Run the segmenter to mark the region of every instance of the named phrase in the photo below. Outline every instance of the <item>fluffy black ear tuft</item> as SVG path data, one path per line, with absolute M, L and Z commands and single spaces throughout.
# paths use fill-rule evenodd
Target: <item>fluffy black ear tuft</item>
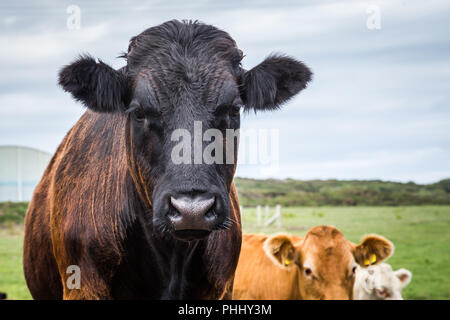
M 287 101 L 299 92 L 306 87 L 307 83 L 311 80 L 312 76 L 310 69 L 301 62 L 289 57 L 281 55 L 271 55 L 257 66 L 243 74 L 242 88 L 241 92 L 243 101 L 247 108 L 258 110 L 271 110 L 279 108 L 281 104 Z
M 65 66 L 59 73 L 59 83 L 65 91 L 70 92 L 75 99 L 82 102 L 85 106 L 94 111 L 99 112 L 113 112 L 123 110 L 127 102 L 129 89 L 127 83 L 126 78 L 121 71 L 117 71 L 101 61 L 97 62 L 91 56 L 83 55 L 69 65 Z

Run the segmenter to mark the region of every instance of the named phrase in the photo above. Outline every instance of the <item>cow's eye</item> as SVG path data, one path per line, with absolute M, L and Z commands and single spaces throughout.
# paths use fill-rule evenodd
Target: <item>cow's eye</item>
M 355 265 L 352 269 L 352 274 L 355 275 L 357 268 Z
M 313 273 L 311 269 L 309 268 L 305 268 L 304 272 L 306 276 L 311 278 L 313 277 Z
M 222 117 L 233 116 L 231 117 L 240 115 L 240 111 L 242 106 L 241 104 L 234 104 L 230 105 L 226 104 L 225 105 L 221 105 L 216 108 L 215 113 L 216 116 Z
M 136 109 L 133 114 L 134 114 L 134 116 L 136 120 L 136 121 L 141 122 L 145 120 L 145 114 L 142 108 L 140 107 Z
M 140 104 L 140 103 L 134 100 L 133 100 L 128 108 L 127 113 L 131 113 L 133 117 L 137 122 L 141 122 L 144 121 L 145 117 L 145 113 Z
M 136 101 L 135 100 L 131 102 L 127 111 L 125 112 L 130 113 L 131 113 L 134 118 L 137 122 L 142 122 L 145 118 L 145 114 L 143 109 L 140 104 Z
M 230 111 L 230 115 L 233 116 L 238 116 L 240 115 L 240 111 L 242 107 L 242 105 L 238 104 L 239 105 L 235 105 L 231 106 Z

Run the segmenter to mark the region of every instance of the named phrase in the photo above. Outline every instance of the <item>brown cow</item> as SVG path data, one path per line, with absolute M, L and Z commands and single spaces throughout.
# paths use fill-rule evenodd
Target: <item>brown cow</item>
M 242 53 L 228 34 L 212 26 L 196 22 L 174 20 L 148 29 L 131 39 L 124 68 L 117 70 L 88 56 L 82 56 L 61 70 L 58 80 L 61 86 L 89 109 L 65 137 L 49 164 L 34 194 L 26 216 L 24 247 L 24 272 L 30 291 L 34 299 L 177 299 L 230 298 L 233 280 L 241 245 L 240 213 L 233 178 L 236 169 L 237 135 L 222 142 L 226 163 L 218 157 L 222 150 L 214 148 L 214 162 L 204 163 L 202 158 L 205 141 L 195 142 L 195 128 L 211 133 L 238 132 L 241 110 L 274 110 L 305 87 L 311 76 L 309 69 L 302 63 L 292 58 L 280 55 L 272 55 L 251 70 L 241 68 Z M 188 133 L 190 139 L 180 142 L 176 132 Z M 189 149 L 194 131 L 194 153 Z M 223 141 L 215 135 L 214 140 Z
M 233 299 L 271 299 L 278 300 L 301 299 L 323 299 L 327 300 L 336 299 L 351 299 L 357 264 L 364 266 L 378 263 L 388 258 L 393 252 L 393 244 L 381 236 L 373 235 L 366 236 L 358 246 L 347 240 L 339 230 L 331 226 L 318 226 L 311 229 L 304 238 L 293 235 L 280 234 L 272 236 L 249 234 L 244 236 L 238 265 L 235 276 Z

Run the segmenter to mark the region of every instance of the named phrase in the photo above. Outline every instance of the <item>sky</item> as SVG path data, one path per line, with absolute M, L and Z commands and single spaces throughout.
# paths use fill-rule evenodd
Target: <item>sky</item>
M 146 29 L 172 19 L 191 19 L 214 25 L 230 34 L 244 53 L 243 67 L 250 70 L 271 53 L 285 53 L 304 62 L 314 73 L 313 82 L 280 110 L 274 112 L 242 115 L 241 130 L 275 130 L 279 141 L 274 146 L 277 162 L 276 170 L 264 170 L 264 164 L 244 164 L 239 166 L 236 175 L 241 177 L 315 179 L 376 179 L 406 182 L 431 183 L 450 177 L 450 9 L 449 0 L 323 1 L 189 1 L 32 1 L 18 0 L 0 5 L 0 145 L 24 145 L 53 153 L 65 135 L 86 110 L 57 85 L 57 71 L 81 53 L 88 53 L 119 69 L 126 62 L 118 57 L 128 46 L 129 39 Z

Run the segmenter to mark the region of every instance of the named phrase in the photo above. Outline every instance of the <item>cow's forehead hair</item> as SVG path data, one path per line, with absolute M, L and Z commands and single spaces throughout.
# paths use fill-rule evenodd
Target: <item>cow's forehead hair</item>
M 378 265 L 370 266 L 368 272 L 370 276 L 376 279 L 381 283 L 386 284 L 395 284 L 398 279 L 395 275 L 393 270 L 391 266 L 387 264 L 382 264 Z M 373 270 L 375 272 L 370 273 L 369 270 Z
M 349 250 L 349 242 L 340 231 L 336 228 L 332 226 L 317 226 L 310 230 L 306 235 L 304 241 L 304 247 L 310 248 L 314 248 L 329 255 L 335 254 L 335 253 Z
M 317 271 L 326 269 L 331 268 L 338 270 L 339 269 L 350 269 L 356 265 L 354 258 L 350 251 L 345 249 L 343 246 L 339 247 L 329 247 L 324 250 L 317 246 L 308 246 L 307 248 L 303 247 L 301 255 L 302 255 L 302 263 L 304 268 L 309 268 Z
M 317 226 L 313 228 L 306 234 L 305 239 L 309 237 L 314 237 L 325 238 L 334 239 L 338 237 L 343 237 L 343 235 L 338 229 L 333 226 L 321 225 L 323 226 Z
M 319 226 L 310 230 L 305 237 L 302 248 L 303 261 L 309 264 L 311 269 L 324 268 L 332 267 L 337 269 L 340 266 L 345 269 L 351 269 L 355 263 L 354 258 L 351 252 L 351 248 L 350 243 L 339 230 L 331 226 Z
M 240 73 L 240 62 L 243 56 L 241 51 L 237 49 L 236 43 L 227 33 L 212 26 L 203 24 L 195 21 L 182 21 L 172 20 L 155 27 L 149 28 L 137 36 L 131 39 L 128 51 L 125 56 L 127 60 L 127 70 L 128 76 L 134 79 L 142 67 L 147 67 L 151 66 L 153 73 L 162 76 L 166 75 L 168 71 L 172 71 L 178 75 L 177 79 L 184 78 L 188 79 L 193 76 L 195 77 L 195 73 L 190 72 L 191 68 L 201 65 L 205 67 L 205 73 L 212 69 L 210 66 L 222 63 L 233 72 Z

